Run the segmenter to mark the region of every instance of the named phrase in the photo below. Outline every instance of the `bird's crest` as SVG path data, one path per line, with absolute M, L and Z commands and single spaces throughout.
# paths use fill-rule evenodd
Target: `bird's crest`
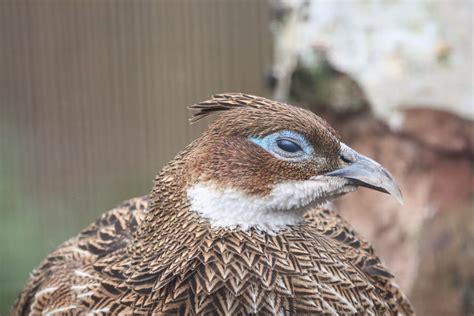
M 270 109 L 276 106 L 277 102 L 268 100 L 264 98 L 242 93 L 225 93 L 213 95 L 211 100 L 204 101 L 190 106 L 188 108 L 196 111 L 190 119 L 191 124 L 192 124 L 216 112 L 231 110 L 237 108 L 247 107 L 256 108 L 266 108 Z

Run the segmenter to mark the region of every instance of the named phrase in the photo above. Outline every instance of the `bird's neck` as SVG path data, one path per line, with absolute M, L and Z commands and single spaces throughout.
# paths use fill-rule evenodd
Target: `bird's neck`
M 298 230 L 292 231 L 287 230 L 276 234 L 268 234 L 261 230 L 252 229 L 244 230 L 232 230 L 225 228 L 213 228 L 209 221 L 196 212 L 191 211 L 186 192 L 188 185 L 185 169 L 180 170 L 183 166 L 179 163 L 175 165 L 170 165 L 157 177 L 154 189 L 150 196 L 149 209 L 146 213 L 128 249 L 128 265 L 127 286 L 139 295 L 151 297 L 158 302 L 163 302 L 169 293 L 169 286 L 178 286 L 183 282 L 191 283 L 189 290 L 193 292 L 198 291 L 190 280 L 197 280 L 202 274 L 195 271 L 205 271 L 206 267 L 211 266 L 217 259 L 222 260 L 222 264 L 227 267 L 227 271 L 231 271 L 230 267 L 233 262 L 242 261 L 238 266 L 246 267 L 241 273 L 253 273 L 252 267 L 258 263 L 261 266 L 272 266 L 272 263 L 264 262 L 266 257 L 262 255 L 265 251 L 275 253 L 274 258 L 284 258 L 290 247 L 290 241 L 294 240 L 294 235 L 299 240 L 303 240 L 302 234 L 306 234 L 304 227 Z M 234 284 L 240 284 L 240 278 L 246 278 L 245 275 L 237 274 L 233 276 L 227 276 L 228 287 Z M 213 286 L 212 293 L 218 290 L 217 284 L 207 282 Z M 185 282 L 179 276 L 188 276 Z
M 170 252 L 177 251 L 185 245 L 190 245 L 209 230 L 209 226 L 207 222 L 197 214 L 189 210 L 189 204 L 186 194 L 186 190 L 189 180 L 187 168 L 190 155 L 195 145 L 196 140 L 174 158 L 160 173 L 155 179 L 153 189 L 149 196 L 149 205 L 144 217 L 133 238 L 129 251 L 132 256 L 143 262 L 156 261 L 160 261 L 166 259 Z

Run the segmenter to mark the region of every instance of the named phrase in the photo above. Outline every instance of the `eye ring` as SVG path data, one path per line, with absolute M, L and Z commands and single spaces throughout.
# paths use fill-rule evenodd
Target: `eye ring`
M 292 140 L 285 138 L 280 138 L 276 140 L 276 145 L 282 150 L 286 152 L 293 153 L 299 152 L 303 150 L 300 145 L 295 142 Z

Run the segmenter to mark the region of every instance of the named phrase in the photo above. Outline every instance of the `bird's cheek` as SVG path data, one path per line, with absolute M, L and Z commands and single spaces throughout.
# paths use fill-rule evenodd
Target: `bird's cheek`
M 315 157 L 301 168 L 301 174 L 304 178 L 302 179 L 307 180 L 315 176 L 321 175 L 329 171 L 334 169 L 332 163 L 325 158 L 323 157 Z

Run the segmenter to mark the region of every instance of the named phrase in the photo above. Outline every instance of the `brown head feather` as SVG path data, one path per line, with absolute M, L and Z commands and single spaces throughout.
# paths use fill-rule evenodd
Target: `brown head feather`
M 192 110 L 196 110 L 198 112 L 195 112 L 190 120 L 191 123 L 194 123 L 214 113 L 234 109 L 240 107 L 252 107 L 256 108 L 260 106 L 265 105 L 260 101 L 264 99 L 263 98 L 241 93 L 224 93 L 213 95 L 211 100 L 206 100 L 190 106 L 188 108 Z

